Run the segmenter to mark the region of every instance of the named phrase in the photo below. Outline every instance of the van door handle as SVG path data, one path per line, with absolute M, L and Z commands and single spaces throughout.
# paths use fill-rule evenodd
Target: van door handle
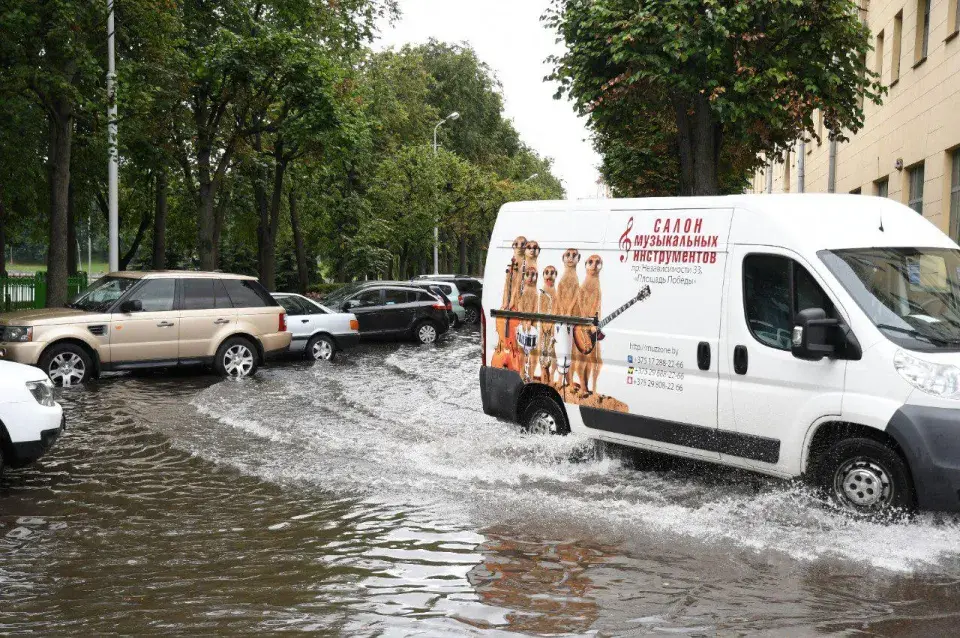
M 218 319 L 214 322 L 217 325 L 229 324 L 230 320 L 222 318 Z
M 746 375 L 748 368 L 748 352 L 746 346 L 739 345 L 735 347 L 734 354 L 734 370 L 737 375 Z
M 170 327 L 174 327 L 175 324 L 171 322 L 163 321 L 159 323 L 158 322 L 157 327 L 165 328 Z
M 309 319 L 303 319 L 302 318 L 301 323 L 307 324 L 305 323 L 309 323 Z
M 703 371 L 709 371 L 711 364 L 711 350 L 709 342 L 701 342 L 698 344 L 697 355 L 698 368 Z

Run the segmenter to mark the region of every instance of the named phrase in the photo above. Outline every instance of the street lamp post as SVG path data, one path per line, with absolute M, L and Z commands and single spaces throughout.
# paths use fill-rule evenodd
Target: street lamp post
M 108 153 L 109 157 L 108 174 L 109 184 L 108 188 L 109 266 L 110 272 L 119 271 L 118 208 L 118 184 L 119 174 L 117 136 L 117 128 L 118 112 L 116 94 L 115 41 L 114 0 L 107 0 L 108 69 L 107 74 L 108 122 Z
M 459 112 L 453 112 L 437 124 L 434 130 L 433 143 L 434 157 L 438 157 L 438 132 L 441 126 L 448 121 L 457 121 L 460 117 Z M 439 275 L 439 257 L 438 253 L 439 243 L 439 230 L 438 226 L 439 220 L 436 220 L 434 228 L 434 241 L 433 256 L 434 274 Z
M 534 173 L 534 174 L 530 176 L 524 180 L 524 183 L 532 181 L 539 177 L 539 173 Z

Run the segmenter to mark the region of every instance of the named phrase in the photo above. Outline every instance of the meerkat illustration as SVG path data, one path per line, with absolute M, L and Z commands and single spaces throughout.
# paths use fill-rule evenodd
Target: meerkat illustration
M 523 319 L 518 328 L 518 340 L 523 351 L 521 363 L 521 368 L 524 372 L 524 380 L 528 381 L 534 370 L 538 356 L 538 333 L 535 320 L 529 319 Z M 524 280 L 523 291 L 517 303 L 517 311 L 524 313 L 537 313 L 539 300 L 537 286 L 539 274 L 534 267 L 528 267 L 524 274 Z
M 539 362 L 541 369 L 539 377 L 542 382 L 549 384 L 553 383 L 554 365 L 556 358 L 555 349 L 554 326 L 553 322 L 542 322 L 540 333 Z M 558 272 L 555 266 L 550 265 L 543 269 L 543 286 L 541 293 L 539 307 L 540 314 L 555 314 L 556 299 L 557 295 L 556 283 Z
M 524 252 L 527 241 L 525 237 L 519 236 L 514 241 L 512 245 L 514 253 L 510 263 L 507 267 L 505 285 L 504 287 L 502 309 L 507 309 L 516 304 L 518 295 L 516 293 L 519 289 L 519 281 L 522 277 L 522 273 L 521 269 L 524 258 Z
M 564 272 L 556 286 L 557 294 L 556 314 L 569 315 L 573 316 L 580 284 L 577 270 L 581 257 L 578 250 L 572 248 L 566 250 L 563 255 Z
M 577 306 L 580 313 L 585 317 L 600 317 L 602 296 L 599 276 L 603 266 L 602 258 L 598 255 L 592 255 L 585 261 L 586 276 L 579 289 Z M 602 365 L 599 340 L 593 347 L 592 351 L 587 354 L 579 354 L 578 359 L 574 366 L 574 374 L 580 378 L 582 396 L 588 396 L 596 391 L 596 384 Z
M 538 241 L 532 240 L 527 240 L 524 252 L 524 262 L 525 272 L 531 268 L 539 272 L 538 263 L 538 258 L 541 251 Z
M 564 272 L 556 286 L 557 292 L 554 301 L 555 315 L 578 316 L 577 303 L 579 287 L 579 279 L 577 270 L 581 257 L 578 250 L 571 248 L 565 251 L 562 258 L 564 266 Z M 556 358 L 555 363 L 561 386 L 565 389 L 570 383 L 570 374 L 573 361 L 573 327 L 569 324 L 557 323 L 554 327 L 554 342 Z

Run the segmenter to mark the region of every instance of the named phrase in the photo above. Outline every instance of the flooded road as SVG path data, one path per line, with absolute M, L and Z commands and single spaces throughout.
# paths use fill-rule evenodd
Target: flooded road
M 199 374 L 111 376 L 86 387 L 61 391 L 70 429 L 54 451 L 38 465 L 0 478 L 0 632 L 52 635 L 131 634 L 242 634 L 289 629 L 348 636 L 573 635 L 949 635 L 960 621 L 960 523 L 928 514 L 893 526 L 856 522 L 828 511 L 801 487 L 707 467 L 663 467 L 579 437 L 533 438 L 482 414 L 478 389 L 479 335 L 459 333 L 433 348 L 394 343 L 366 346 L 329 366 L 289 362 L 266 368 L 253 381 L 231 382 Z

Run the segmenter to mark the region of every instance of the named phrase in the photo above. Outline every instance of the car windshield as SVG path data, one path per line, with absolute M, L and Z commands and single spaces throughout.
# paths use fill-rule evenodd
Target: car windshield
M 355 284 L 351 285 L 345 286 L 327 295 L 323 300 L 324 305 L 334 308 L 340 307 L 345 300 L 360 290 L 361 286 Z
M 102 312 L 107 310 L 131 288 L 138 283 L 138 279 L 119 277 L 102 277 L 96 281 L 86 290 L 77 296 L 67 307 L 85 311 Z
M 875 325 L 893 342 L 908 349 L 923 351 L 960 351 L 960 249 L 874 248 L 866 249 L 822 251 L 820 257 Z

